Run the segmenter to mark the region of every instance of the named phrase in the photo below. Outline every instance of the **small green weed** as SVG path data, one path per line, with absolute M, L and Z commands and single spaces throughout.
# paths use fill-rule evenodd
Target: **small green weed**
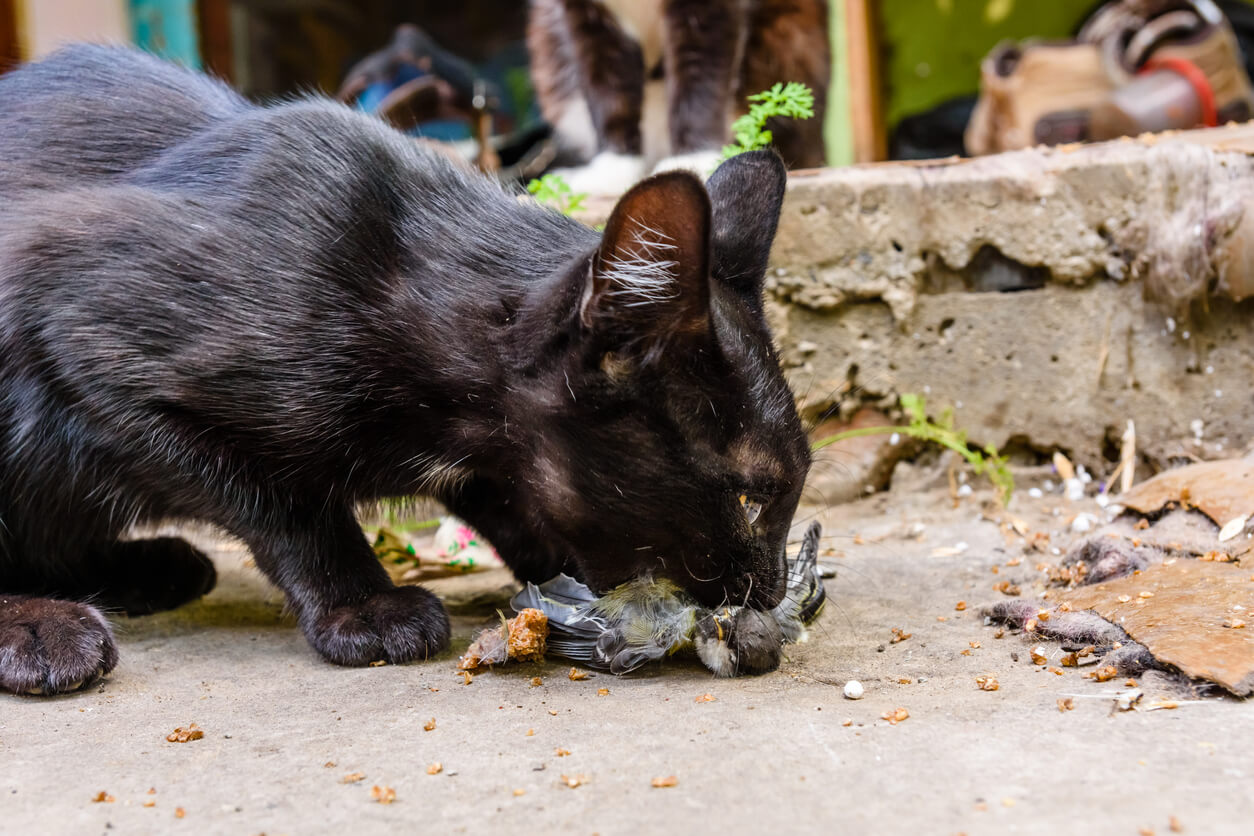
M 965 432 L 954 429 L 952 410 L 946 409 L 935 422 L 928 420 L 924 396 L 904 393 L 900 398 L 900 405 L 909 418 L 909 426 L 870 427 L 847 431 L 819 440 L 812 445 L 812 450 L 816 451 L 841 440 L 869 435 L 897 433 L 940 445 L 956 452 L 968 462 L 976 475 L 986 475 L 997 489 L 1003 506 L 1008 505 L 1014 490 L 1014 479 L 1009 470 L 1007 457 L 1001 456 L 993 445 L 987 445 L 981 450 L 974 450 L 968 445 Z
M 588 194 L 582 193 L 574 193 L 571 187 L 559 174 L 549 173 L 538 179 L 532 179 L 527 185 L 527 189 L 537 202 L 550 206 L 565 215 L 570 216 L 582 208 L 582 203 Z
M 812 90 L 806 85 L 796 82 L 776 83 L 772 88 L 748 97 L 750 104 L 749 112 L 734 121 L 732 128 L 735 143 L 724 147 L 723 152 L 724 160 L 741 153 L 769 147 L 773 139 L 771 131 L 765 128 L 766 122 L 773 117 L 787 117 L 797 119 L 808 119 L 814 116 L 814 98 Z

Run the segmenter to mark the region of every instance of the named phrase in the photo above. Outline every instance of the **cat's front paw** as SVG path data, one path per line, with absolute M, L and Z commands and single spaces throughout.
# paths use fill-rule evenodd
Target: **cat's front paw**
M 674 155 L 660 160 L 654 167 L 652 173 L 656 174 L 674 170 L 686 170 L 695 173 L 703 180 L 707 179 L 719 165 L 722 157 L 721 151 L 715 150 L 707 150 Z
M 643 157 L 636 155 L 626 155 L 604 150 L 582 167 L 566 169 L 559 169 L 554 172 L 562 177 L 574 193 L 582 193 L 602 195 L 617 195 L 626 191 L 647 174 L 646 162 Z
M 109 624 L 95 608 L 79 603 L 53 599 L 0 595 L 0 689 L 16 693 L 48 695 L 73 691 L 89 685 L 112 670 L 118 662 L 118 651 Z
M 379 592 L 359 604 L 335 608 L 317 617 L 305 630 L 310 642 L 326 660 L 342 665 L 361 666 L 377 660 L 399 663 L 429 658 L 447 647 L 450 639 L 450 625 L 443 606 L 434 594 L 421 587 L 405 586 Z

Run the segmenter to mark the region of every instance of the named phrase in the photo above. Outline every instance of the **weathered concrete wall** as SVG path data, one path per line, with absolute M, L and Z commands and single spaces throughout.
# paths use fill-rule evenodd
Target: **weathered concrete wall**
M 808 416 L 817 415 L 838 401 L 845 417 L 867 403 L 889 404 L 902 392 L 927 392 L 932 407 L 954 407 L 957 423 L 977 441 L 1002 446 L 1013 439 L 1043 450 L 1061 448 L 1089 466 L 1099 465 L 1107 438 L 1118 438 L 1129 418 L 1137 422 L 1138 450 L 1153 464 L 1203 451 L 1195 442 L 1198 420 L 1206 443 L 1240 448 L 1254 438 L 1254 298 L 1254 211 L 1245 211 L 1254 194 L 1254 131 L 1242 127 L 1073 148 L 1028 151 L 971 161 L 882 165 L 795 174 L 792 179 L 768 278 L 771 314 L 791 381 Z

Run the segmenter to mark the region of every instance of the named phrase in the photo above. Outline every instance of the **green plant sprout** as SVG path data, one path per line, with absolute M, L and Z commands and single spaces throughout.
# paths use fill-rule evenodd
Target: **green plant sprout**
M 901 394 L 900 406 L 909 418 L 909 426 L 885 426 L 869 427 L 846 431 L 817 441 L 811 447 L 815 452 L 829 445 L 846 439 L 872 435 L 897 433 L 940 445 L 956 452 L 968 462 L 977 476 L 986 474 L 997 490 L 1003 506 L 1008 505 L 1014 490 L 1014 479 L 1007 465 L 1008 458 L 1000 455 L 993 445 L 987 445 L 981 450 L 974 450 L 968 445 L 965 431 L 954 430 L 952 410 L 947 408 L 934 423 L 927 418 L 925 397 L 915 394 Z
M 560 175 L 553 173 L 548 173 L 537 179 L 532 179 L 527 185 L 527 191 L 534 197 L 537 202 L 550 206 L 565 215 L 570 216 L 581 209 L 583 201 L 587 197 L 587 193 L 574 193 L 571 187 Z
M 765 128 L 766 122 L 773 117 L 785 117 L 797 119 L 808 119 L 814 116 L 814 98 L 812 90 L 800 82 L 777 83 L 768 90 L 747 97 L 750 104 L 749 111 L 734 122 L 731 129 L 736 143 L 723 147 L 723 160 L 741 153 L 769 147 L 773 139 L 772 132 Z

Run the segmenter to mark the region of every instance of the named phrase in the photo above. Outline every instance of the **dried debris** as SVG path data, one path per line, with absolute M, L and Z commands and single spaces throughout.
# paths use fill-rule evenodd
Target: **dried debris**
M 653 778 L 650 785 L 655 788 L 664 788 L 673 787 L 678 784 L 678 778 L 674 775 Z
M 182 743 L 205 738 L 203 731 L 198 727 L 196 723 L 192 723 L 186 728 L 178 727 L 166 737 L 167 742 Z
M 908 719 L 910 715 L 907 709 L 902 706 L 891 711 L 885 712 L 881 715 L 881 719 L 885 720 L 891 725 L 895 725 Z
M 382 787 L 376 785 L 371 788 L 371 798 L 378 803 L 386 805 L 394 803 L 396 799 L 396 793 L 394 789 L 386 786 Z
M 985 691 L 995 691 L 999 690 L 999 682 L 994 676 L 979 676 L 975 681 L 980 690 Z

